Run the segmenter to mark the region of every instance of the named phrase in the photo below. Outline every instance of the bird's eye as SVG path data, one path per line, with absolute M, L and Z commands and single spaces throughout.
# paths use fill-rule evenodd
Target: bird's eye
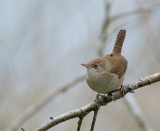
M 93 64 L 94 68 L 98 68 L 98 64 L 94 64 L 94 66 Z

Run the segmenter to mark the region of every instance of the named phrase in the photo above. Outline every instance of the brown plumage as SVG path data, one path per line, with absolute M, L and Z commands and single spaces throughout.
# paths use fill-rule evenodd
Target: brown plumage
M 126 34 L 126 30 L 120 30 L 117 36 L 115 44 L 113 49 L 112 54 L 121 54 L 121 52 L 123 44 Z
M 81 64 L 87 68 L 87 71 L 86 80 L 90 88 L 99 93 L 107 93 L 112 91 L 116 89 L 122 85 L 125 77 L 125 73 L 127 68 L 127 60 L 121 55 L 121 51 L 123 43 L 125 36 L 126 31 L 124 30 L 120 30 L 119 34 L 118 34 L 112 54 L 107 55 L 93 60 L 91 61 L 87 64 Z

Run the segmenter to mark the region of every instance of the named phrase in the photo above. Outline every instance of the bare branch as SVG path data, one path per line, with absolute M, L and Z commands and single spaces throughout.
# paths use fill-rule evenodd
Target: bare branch
M 94 109 L 94 114 L 91 127 L 90 131 L 93 131 L 94 130 L 94 126 L 96 121 L 97 114 L 98 114 L 99 109 L 98 107 L 95 111 Z
M 126 17 L 131 17 L 129 16 L 135 15 L 141 13 L 141 9 L 139 7 L 138 9 L 132 10 L 125 12 L 119 14 L 111 17 L 110 20 L 112 22 L 116 21 L 118 19 L 122 19 Z M 146 9 L 146 13 L 149 13 L 153 11 L 155 9 L 151 6 L 144 8 Z M 155 6 L 154 4 L 153 6 Z
M 78 124 L 77 131 L 81 131 L 80 130 L 84 116 L 80 117 L 79 118 Z
M 87 105 L 78 109 L 65 113 L 59 116 L 52 118 L 54 119 L 44 125 L 38 129 L 34 130 L 37 131 L 45 131 L 56 125 L 60 123 L 68 120 L 71 119 L 82 116 L 85 114 L 86 115 L 92 111 L 93 111 L 97 108 L 97 104 L 96 102 L 92 102 Z M 156 82 L 160 81 L 160 72 L 149 76 L 147 76 L 131 84 L 127 85 L 124 86 L 125 91 L 125 95 L 126 94 L 131 91 L 137 89 L 151 84 Z M 99 105 L 101 106 L 106 105 L 106 104 L 121 98 L 123 97 L 121 92 L 122 91 L 118 90 L 116 91 L 111 95 L 107 95 L 107 94 L 102 97 L 101 96 L 99 100 L 97 101 L 99 101 Z

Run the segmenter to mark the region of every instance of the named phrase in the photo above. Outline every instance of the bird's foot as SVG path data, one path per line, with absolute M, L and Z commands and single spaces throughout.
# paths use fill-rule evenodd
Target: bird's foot
M 112 96 L 112 94 L 100 94 L 100 93 L 96 95 L 96 99 L 94 101 L 96 104 L 98 108 L 100 105 L 107 105 L 105 104 L 101 104 L 100 102 L 102 101 L 100 100 L 110 95 Z
M 125 96 L 126 92 L 126 91 L 123 85 L 121 85 L 120 90 L 123 97 Z
M 103 97 L 99 95 L 101 94 L 97 94 L 96 97 L 96 99 L 94 101 L 96 104 L 98 108 L 100 105 L 100 97 Z

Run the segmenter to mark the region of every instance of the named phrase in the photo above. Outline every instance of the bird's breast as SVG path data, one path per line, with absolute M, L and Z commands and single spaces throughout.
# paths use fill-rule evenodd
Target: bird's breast
M 117 89 L 118 88 L 123 84 L 124 76 L 122 78 L 118 78 L 118 75 L 117 75 L 113 73 L 108 73 L 110 72 L 103 74 L 105 73 L 101 74 L 95 74 L 95 72 L 89 71 L 88 71 L 86 76 L 86 80 L 90 88 L 99 93 L 101 93 L 105 94 L 112 91 Z

